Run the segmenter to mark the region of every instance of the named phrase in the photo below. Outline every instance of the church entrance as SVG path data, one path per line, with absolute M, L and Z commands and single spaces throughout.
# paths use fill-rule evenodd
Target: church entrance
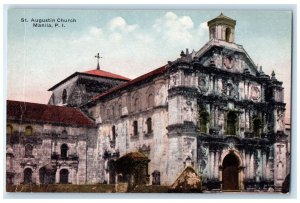
M 224 158 L 222 166 L 223 169 L 222 172 L 222 190 L 239 190 L 239 173 L 238 169 L 239 165 L 239 161 L 237 157 L 233 154 L 229 154 Z

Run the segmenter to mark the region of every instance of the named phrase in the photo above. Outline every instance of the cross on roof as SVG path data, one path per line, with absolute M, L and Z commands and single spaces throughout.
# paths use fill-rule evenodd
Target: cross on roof
M 100 69 L 99 61 L 101 57 L 102 58 L 98 52 L 97 55 L 94 57 L 97 58 L 97 70 L 101 70 Z

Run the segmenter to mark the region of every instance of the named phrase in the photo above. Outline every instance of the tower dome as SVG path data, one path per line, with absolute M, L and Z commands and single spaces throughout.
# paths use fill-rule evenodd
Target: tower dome
M 209 34 L 210 40 L 212 39 L 216 39 L 225 41 L 231 43 L 235 42 L 234 41 L 234 31 L 236 23 L 236 21 L 226 16 L 221 13 L 220 15 L 213 19 L 209 21 L 208 22 L 207 24 L 209 28 Z

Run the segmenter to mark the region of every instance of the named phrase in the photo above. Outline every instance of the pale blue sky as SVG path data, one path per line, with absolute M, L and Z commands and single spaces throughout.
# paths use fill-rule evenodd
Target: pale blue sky
M 289 110 L 291 62 L 291 12 L 283 11 L 230 11 L 212 10 L 208 11 L 196 10 L 114 10 L 106 11 L 102 10 L 38 9 L 9 9 L 8 14 L 8 95 L 8 99 L 47 103 L 50 95 L 47 89 L 76 71 L 85 71 L 96 67 L 95 53 L 100 52 L 103 57 L 101 64 L 102 69 L 108 71 L 133 78 L 166 64 L 168 60 L 173 60 L 179 57 L 180 51 L 188 48 L 198 50 L 208 41 L 208 31 L 205 23 L 217 16 L 222 12 L 227 16 L 236 20 L 235 43 L 242 45 L 256 64 L 262 65 L 265 73 L 270 74 L 273 68 L 278 79 L 284 81 L 285 97 Z M 29 19 L 34 18 L 75 18 L 77 23 L 67 23 L 65 28 L 33 28 L 31 23 L 21 23 L 21 17 Z

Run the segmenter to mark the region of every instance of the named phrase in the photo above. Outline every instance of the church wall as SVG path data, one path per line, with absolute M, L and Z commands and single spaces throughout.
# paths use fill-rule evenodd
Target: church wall
M 57 87 L 52 91 L 52 95 L 48 103 L 48 104 L 61 106 L 64 105 L 62 99 L 63 90 L 66 89 L 67 93 L 67 102 L 72 92 L 76 85 L 76 81 L 78 80 L 78 76 L 75 76 L 75 77 Z

